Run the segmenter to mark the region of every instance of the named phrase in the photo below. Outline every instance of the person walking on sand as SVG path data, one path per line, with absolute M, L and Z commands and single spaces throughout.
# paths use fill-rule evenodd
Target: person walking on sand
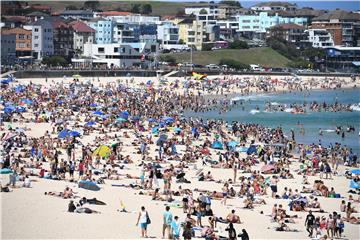
M 227 197 L 229 190 L 228 185 L 229 184 L 225 183 L 222 189 L 223 197 L 222 201 L 221 199 L 221 204 L 222 204 L 226 205 Z
M 163 214 L 163 230 L 162 232 L 163 236 L 161 237 L 165 238 L 165 234 L 166 232 L 169 239 L 171 238 L 170 233 L 171 225 L 173 220 L 173 216 L 171 212 L 170 211 L 170 207 L 168 206 L 166 206 L 165 211 Z
M 308 237 L 312 237 L 313 233 L 314 226 L 315 222 L 315 218 L 314 215 L 313 215 L 311 210 L 310 209 L 309 213 L 306 218 L 305 223 L 306 229 L 309 233 Z
M 143 207 L 142 205 L 141 210 L 139 213 L 137 221 L 136 226 L 138 226 L 140 222 L 141 233 L 141 237 L 144 238 L 144 237 L 147 238 L 147 225 L 150 223 L 149 218 L 150 220 L 147 210 L 146 212 L 144 205 Z
M 272 198 L 275 198 L 277 193 L 277 184 L 279 181 L 278 179 L 274 174 L 270 180 L 270 187 L 272 191 Z

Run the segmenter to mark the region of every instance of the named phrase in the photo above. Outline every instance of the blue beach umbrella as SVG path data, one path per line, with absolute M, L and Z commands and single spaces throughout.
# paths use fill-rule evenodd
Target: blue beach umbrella
M 26 108 L 22 106 L 16 106 L 16 111 L 17 113 L 21 113 L 26 111 Z
M 138 116 L 133 116 L 132 119 L 134 121 L 139 121 L 140 119 L 140 117 Z
M 352 173 L 350 174 L 360 175 L 360 169 L 354 169 L 350 171 Z
M 88 105 L 91 107 L 97 107 L 97 104 L 93 103 L 93 104 Z
M 163 119 L 165 122 L 173 122 L 173 118 L 172 117 L 164 116 Z
M 99 111 L 95 111 L 91 113 L 93 113 L 93 115 L 99 115 L 97 116 L 105 115 L 101 112 Z
M 240 144 L 236 141 L 231 141 L 228 143 L 228 147 L 232 147 L 232 148 L 236 147 L 236 145 Z
M 175 132 L 181 132 L 182 129 L 177 127 L 176 127 L 172 130 Z
M 116 119 L 116 122 L 126 122 L 127 120 L 125 118 L 119 117 Z
M 58 138 L 64 138 L 68 137 L 70 132 L 69 131 L 68 129 L 63 129 L 60 133 L 59 131 Z
M 79 137 L 80 135 L 80 133 L 76 131 L 72 130 L 74 131 L 70 131 L 69 134 L 69 136 L 74 137 Z
M 25 99 L 21 99 L 21 102 L 25 103 L 23 104 L 28 104 L 29 105 L 33 103 L 33 101 L 27 98 L 23 98 Z
M 90 121 L 86 123 L 85 122 L 85 126 L 91 126 L 95 125 L 95 122 L 94 121 Z
M 153 118 L 148 118 L 148 120 L 147 118 L 148 122 L 155 122 L 155 119 Z

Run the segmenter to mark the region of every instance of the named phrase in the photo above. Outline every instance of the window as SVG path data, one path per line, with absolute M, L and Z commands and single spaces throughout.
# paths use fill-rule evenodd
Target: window
M 39 36 L 34 36 L 34 39 L 39 39 Z
M 251 21 L 249 20 L 242 20 L 243 23 L 249 23 Z
M 100 27 L 102 27 L 102 24 L 99 24 Z
M 25 46 L 25 43 L 19 43 L 19 47 L 21 48 L 25 48 L 26 44 Z
M 38 32 L 40 30 L 38 28 L 34 28 L 34 32 Z
M 25 35 L 23 34 L 19 34 L 19 39 L 25 39 Z
M 118 49 L 119 51 L 118 47 L 114 47 L 114 52 L 117 53 L 118 53 Z
M 39 45 L 38 44 L 34 44 L 34 47 L 38 47 Z
M 98 53 L 104 53 L 104 47 L 99 47 L 98 49 Z

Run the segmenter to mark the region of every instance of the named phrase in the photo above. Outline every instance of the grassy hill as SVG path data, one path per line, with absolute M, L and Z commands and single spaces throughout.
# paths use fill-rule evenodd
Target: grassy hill
M 245 64 L 258 64 L 265 67 L 284 67 L 291 61 L 282 55 L 270 48 L 253 48 L 249 49 L 227 49 L 211 51 L 193 51 L 193 63 L 203 65 L 214 63 L 212 64 L 218 64 L 221 59 L 233 59 Z M 179 62 L 190 62 L 190 52 L 182 53 L 175 54 L 173 53 L 163 55 L 170 55 L 174 57 Z
M 190 5 L 199 4 L 192 2 L 173 2 L 151 1 L 136 0 L 128 1 L 104 1 L 100 0 L 100 8 L 105 11 L 111 10 L 115 10 L 119 8 L 125 11 L 129 11 L 132 4 L 144 4 L 148 3 L 152 5 L 152 11 L 151 15 L 172 15 L 177 13 L 181 10 L 184 10 L 185 6 Z M 44 4 L 48 5 L 55 11 L 62 11 L 67 6 L 71 5 L 80 8 L 83 6 L 85 1 L 32 1 L 28 3 L 32 5 L 37 4 Z

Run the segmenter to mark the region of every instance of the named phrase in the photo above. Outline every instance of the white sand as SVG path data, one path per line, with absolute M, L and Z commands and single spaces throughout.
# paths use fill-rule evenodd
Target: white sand
M 165 202 L 152 201 L 150 196 L 137 195 L 139 191 L 120 187 L 112 187 L 111 184 L 131 183 L 136 180 L 105 180 L 106 184 L 101 186 L 101 190 L 97 192 L 88 191 L 80 188 L 74 183 L 41 179 L 34 177 L 30 178 L 37 181 L 32 183 L 32 188 L 28 189 L 23 188 L 15 189 L 10 193 L 1 193 L 1 210 L 2 222 L 1 226 L 2 238 L 7 239 L 20 239 L 31 238 L 35 239 L 56 238 L 89 238 L 93 239 L 126 238 L 138 239 L 140 235 L 140 229 L 136 226 L 137 214 L 141 206 L 145 206 L 149 213 L 152 223 L 148 229 L 148 235 L 160 239 L 162 235 L 162 214 Z M 217 217 L 225 217 L 234 208 L 244 223 L 239 225 L 235 224 L 236 229 L 239 234 L 242 228 L 246 229 L 251 239 L 307 239 L 307 234 L 304 223 L 307 212 L 290 212 L 287 200 L 275 200 L 270 197 L 265 196 L 266 205 L 257 205 L 254 210 L 243 209 L 243 199 L 228 199 L 228 206 L 222 206 L 218 200 L 212 200 L 212 208 Z M 67 207 L 69 200 L 43 195 L 48 191 L 63 191 L 66 185 L 70 187 L 79 195 L 90 198 L 94 197 L 105 202 L 106 206 L 89 205 L 90 209 L 98 210 L 102 214 L 76 214 L 67 212 Z M 292 228 L 298 229 L 300 232 L 275 232 L 274 227 L 279 225 L 270 221 L 271 209 L 274 203 L 282 204 L 290 215 L 298 214 L 301 218 L 296 220 L 297 224 L 287 224 Z M 185 177 L 190 180 L 192 184 L 181 184 L 183 188 L 199 188 L 203 189 L 221 191 L 222 184 L 211 182 L 198 182 L 195 176 L 196 170 L 189 168 Z M 336 192 L 347 198 L 347 194 L 349 181 L 345 177 L 335 176 L 333 180 L 324 180 L 326 186 L 335 188 Z M 342 199 L 336 199 L 319 197 L 322 208 L 327 212 L 339 211 L 339 206 Z M 31 136 L 39 137 L 44 134 L 46 130 L 51 130 L 51 124 L 38 124 L 30 123 L 25 125 L 33 130 L 25 132 Z M 280 194 L 284 187 L 302 189 L 301 176 L 295 175 L 295 179 L 281 180 L 278 187 Z M 360 239 L 360 226 L 345 223 L 345 229 L 344 236 L 348 239 Z M 216 180 L 232 178 L 232 169 L 213 169 L 205 167 L 204 172 L 211 171 Z M 134 146 L 127 146 L 130 140 L 122 138 L 124 145 L 124 155 L 129 154 L 137 164 L 140 159 L 140 155 L 134 153 Z M 140 168 L 135 164 L 130 164 L 121 172 L 139 176 Z M 170 208 L 173 215 L 178 215 L 182 221 L 185 217 L 181 209 Z M 121 213 L 116 210 L 120 208 L 121 199 L 130 213 Z M 218 228 L 219 232 L 223 232 L 227 235 L 223 230 L 227 225 L 219 223 Z M 135 83 L 144 82 L 150 78 L 136 78 Z M 2 183 L 6 183 L 9 175 L 1 175 Z M 44 79 L 32 79 L 34 83 L 45 83 Z M 81 141 L 91 141 L 95 136 L 82 138 Z M 155 145 L 151 145 L 151 156 L 155 155 Z M 315 216 L 328 216 L 328 213 L 315 213 Z M 172 189 L 177 189 L 179 185 L 174 180 Z M 24 127 L 24 124 L 13 124 L 13 127 Z M 178 153 L 184 150 L 181 146 L 177 146 Z M 292 169 L 298 169 L 298 164 L 292 164 Z M 203 224 L 207 225 L 207 218 L 203 217 Z M 318 177 L 309 177 L 311 183 Z M 20 82 L 28 82 L 30 79 L 21 79 Z M 355 204 L 355 208 L 359 211 L 359 204 Z M 132 131 L 127 131 L 133 139 Z M 340 173 L 344 172 L 345 168 L 341 167 Z M 120 78 L 107 78 L 113 81 Z M 262 166 L 257 166 L 253 169 L 258 169 Z M 105 77 L 99 79 L 104 82 Z M 66 158 L 65 154 L 59 157 Z M 70 77 L 65 81 L 71 81 Z M 48 79 L 48 83 L 54 79 Z M 181 201 L 181 197 L 175 198 Z M 243 175 L 238 173 L 238 177 Z M 197 193 L 193 196 L 197 198 Z M 260 214 L 261 210 L 265 214 Z

